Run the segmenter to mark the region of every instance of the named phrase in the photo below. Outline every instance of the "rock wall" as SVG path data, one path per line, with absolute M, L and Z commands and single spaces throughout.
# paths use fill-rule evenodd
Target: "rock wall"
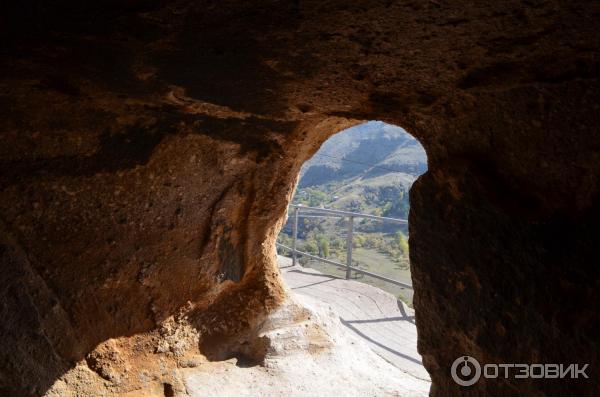
M 599 147 L 597 3 L 581 1 L 503 1 L 482 3 L 428 1 L 208 2 L 175 1 L 83 2 L 39 0 L 8 6 L 2 16 L 2 61 L 0 65 L 1 259 L 0 392 L 9 395 L 42 395 L 78 368 L 68 384 L 128 393 L 140 387 L 138 371 L 157 382 L 168 384 L 168 367 L 187 365 L 188 360 L 221 360 L 240 354 L 250 332 L 284 297 L 274 259 L 273 241 L 284 217 L 299 168 L 328 136 L 361 120 L 379 119 L 405 127 L 420 140 L 428 152 L 429 170 L 411 190 L 411 255 L 420 350 L 433 380 L 432 394 L 584 394 L 598 391 L 600 300 L 597 258 Z M 467 353 L 485 362 L 589 362 L 590 381 L 482 381 L 468 390 L 457 387 L 448 376 L 452 361 Z

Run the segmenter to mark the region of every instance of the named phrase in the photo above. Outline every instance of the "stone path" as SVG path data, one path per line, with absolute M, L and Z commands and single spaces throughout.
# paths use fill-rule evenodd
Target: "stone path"
M 279 264 L 284 278 L 291 289 L 296 293 L 312 297 L 328 304 L 339 314 L 342 324 L 366 341 L 373 350 L 391 364 L 416 378 L 429 381 L 430 377 L 421 362 L 421 357 L 417 351 L 417 333 L 414 321 L 414 311 L 398 300 L 392 295 L 382 290 L 360 282 L 342 279 L 323 274 L 313 269 L 292 265 L 292 259 L 278 255 Z

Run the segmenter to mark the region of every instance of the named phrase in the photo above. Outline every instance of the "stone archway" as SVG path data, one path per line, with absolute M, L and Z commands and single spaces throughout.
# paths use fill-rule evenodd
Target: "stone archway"
M 434 396 L 461 391 L 450 379 L 448 369 L 455 357 L 469 353 L 486 362 L 590 362 L 590 378 L 598 377 L 598 305 L 595 225 L 598 219 L 598 110 L 596 6 L 588 3 L 530 2 L 509 1 L 478 6 L 461 2 L 330 2 L 250 5 L 235 1 L 196 5 L 192 2 L 131 2 L 126 5 L 55 4 L 39 1 L 12 7 L 4 16 L 0 134 L 3 141 L 1 182 L 3 309 L 0 390 L 39 395 L 76 362 L 87 357 L 89 366 L 111 383 L 102 363 L 110 338 L 133 337 L 139 347 L 170 336 L 167 324 L 188 318 L 190 347 L 201 337 L 223 352 L 283 299 L 272 261 L 273 240 L 301 163 L 330 134 L 364 119 L 378 119 L 405 127 L 422 142 L 429 156 L 429 172 L 412 188 L 411 247 L 420 350 L 432 376 Z M 481 381 L 472 393 L 507 394 L 585 392 L 598 387 L 595 382 Z M 128 344 L 117 347 L 128 354 L 133 347 Z

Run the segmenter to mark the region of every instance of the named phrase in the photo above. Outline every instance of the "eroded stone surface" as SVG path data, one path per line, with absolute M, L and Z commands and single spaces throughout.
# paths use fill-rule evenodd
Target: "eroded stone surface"
M 302 295 L 292 294 L 292 298 L 275 311 L 259 329 L 257 335 L 267 346 L 261 365 L 249 366 L 238 359 L 210 364 L 182 372 L 187 394 L 192 397 L 208 396 L 212 397 L 229 396 L 324 396 L 404 396 L 409 397 L 426 396 L 429 391 L 430 383 L 399 370 L 374 353 L 364 342 L 340 323 L 338 313 L 332 311 L 330 306 Z
M 597 248 L 599 147 L 597 4 L 591 2 L 503 1 L 482 4 L 434 1 L 199 2 L 171 2 L 19 2 L 2 12 L 0 155 L 1 271 L 0 392 L 10 395 L 41 395 L 69 369 L 120 392 L 135 392 L 138 382 L 120 382 L 93 357 L 129 356 L 128 361 L 180 364 L 175 354 L 224 359 L 238 351 L 248 332 L 283 301 L 283 292 L 273 258 L 273 241 L 280 224 L 300 166 L 326 137 L 363 119 L 379 119 L 405 127 L 422 142 L 429 156 L 429 170 L 411 191 L 411 255 L 420 350 L 433 381 L 433 395 L 462 392 L 447 375 L 452 360 L 467 353 L 491 362 L 590 362 L 590 377 L 598 380 L 598 340 L 599 308 Z M 594 394 L 597 382 L 487 381 L 469 390 L 473 393 Z M 169 323 L 195 331 L 185 352 L 173 347 L 159 330 Z M 106 352 L 108 346 L 118 347 L 119 354 Z

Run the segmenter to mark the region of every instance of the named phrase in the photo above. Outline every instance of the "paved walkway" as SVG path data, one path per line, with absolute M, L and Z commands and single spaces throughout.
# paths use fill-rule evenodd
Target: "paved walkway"
M 417 351 L 417 333 L 414 321 L 414 311 L 398 300 L 391 294 L 366 284 L 354 281 L 346 280 L 323 274 L 313 269 L 297 266 L 292 266 L 292 260 L 279 255 L 278 259 L 283 276 L 292 290 L 297 293 L 307 295 L 327 303 L 340 315 L 340 319 L 343 324 L 366 341 L 376 353 L 401 370 L 419 379 L 431 380 L 421 362 L 421 357 Z

